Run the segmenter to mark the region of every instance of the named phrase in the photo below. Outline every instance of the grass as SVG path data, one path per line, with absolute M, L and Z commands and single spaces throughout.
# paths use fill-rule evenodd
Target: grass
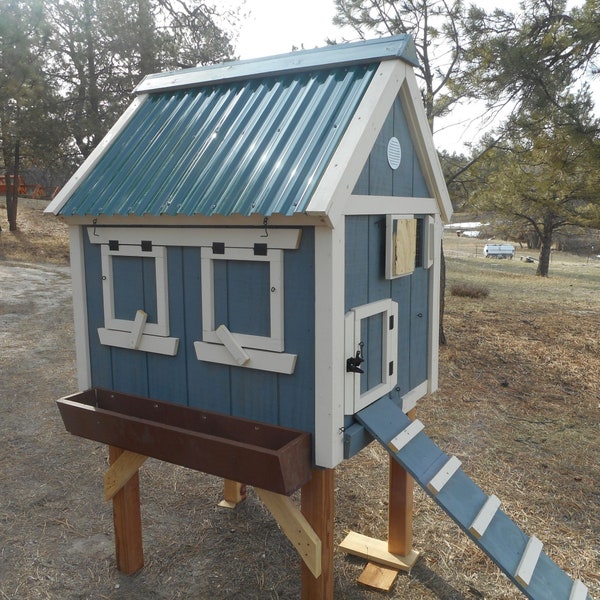
M 545 551 L 572 576 L 582 578 L 594 598 L 600 598 L 600 461 L 600 321 L 600 262 L 560 253 L 554 254 L 548 278 L 535 277 L 535 265 L 518 259 L 532 252 L 519 250 L 515 261 L 483 259 L 481 241 L 451 237 L 446 240 L 447 286 L 489 290 L 489 295 L 446 295 L 445 329 L 449 344 L 440 349 L 440 390 L 419 402 L 416 415 L 425 423 L 429 435 L 448 453 L 460 457 L 466 472 L 487 492 L 499 496 L 503 508 L 525 531 L 543 540 Z M 244 535 L 244 549 L 233 555 L 240 565 L 250 564 L 259 547 L 270 569 L 258 572 L 256 581 L 242 580 L 246 567 L 226 580 L 233 586 L 244 581 L 249 593 L 256 588 L 276 590 L 260 597 L 297 598 L 299 559 L 275 526 L 268 530 L 268 514 L 259 524 L 260 503 L 251 500 L 245 508 L 217 518 L 204 476 L 154 460 L 143 469 L 146 535 L 154 541 L 155 554 L 139 578 L 131 580 L 132 598 L 145 596 L 139 581 L 147 581 L 151 589 L 162 590 L 167 580 L 172 597 L 186 597 L 185 578 L 178 570 L 179 565 L 196 564 L 209 546 L 222 566 L 231 561 L 235 538 Z M 396 599 L 443 600 L 517 600 L 523 597 L 469 539 L 447 518 L 424 492 L 415 490 L 414 546 L 422 555 L 410 574 L 399 575 L 391 593 L 373 593 L 355 583 L 366 563 L 335 551 L 336 597 L 352 600 Z M 373 444 L 336 468 L 336 544 L 351 530 L 382 539 L 387 537 L 387 457 L 383 449 Z M 20 214 L 21 232 L 0 234 L 0 260 L 34 262 L 67 262 L 67 226 L 37 210 L 21 209 Z M 227 544 L 219 531 L 198 524 L 232 520 L 223 531 L 238 531 Z M 165 512 L 177 511 L 177 534 L 163 524 Z M 98 490 L 78 488 L 71 493 L 94 499 Z M 82 595 L 99 597 L 91 579 Z M 114 568 L 105 567 L 97 580 L 114 577 Z M 199 549 L 196 536 L 200 527 L 203 538 Z

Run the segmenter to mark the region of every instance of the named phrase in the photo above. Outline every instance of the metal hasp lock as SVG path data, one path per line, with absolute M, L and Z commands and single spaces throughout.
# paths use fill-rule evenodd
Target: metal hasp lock
M 360 364 L 364 362 L 362 351 L 364 344 L 365 343 L 361 342 L 355 356 L 349 357 L 346 362 L 346 371 L 354 373 L 364 373 L 364 371 L 360 368 Z

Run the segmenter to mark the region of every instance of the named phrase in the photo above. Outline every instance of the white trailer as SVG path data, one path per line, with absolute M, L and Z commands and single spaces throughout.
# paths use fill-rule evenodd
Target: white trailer
M 484 247 L 484 258 L 506 258 L 513 259 L 515 255 L 515 247 L 510 244 L 486 244 Z

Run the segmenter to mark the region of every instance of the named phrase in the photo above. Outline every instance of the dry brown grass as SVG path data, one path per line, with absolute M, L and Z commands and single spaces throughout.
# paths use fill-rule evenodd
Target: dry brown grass
M 8 231 L 5 209 L 0 209 L 0 260 L 57 264 L 67 264 L 69 259 L 68 236 L 68 227 L 52 215 L 44 215 L 41 203 L 39 208 L 18 207 L 18 230 L 14 232 Z
M 600 431 L 600 264 L 555 254 L 549 279 L 536 278 L 534 265 L 518 261 L 490 261 L 476 256 L 476 242 L 464 238 L 447 243 L 448 284 L 485 286 L 490 292 L 486 299 L 447 295 L 445 320 L 448 345 L 440 350 L 440 390 L 419 403 L 416 411 L 430 434 L 446 452 L 459 456 L 465 469 L 486 492 L 498 495 L 507 511 L 526 532 L 541 538 L 549 555 L 572 576 L 580 577 L 589 586 L 592 597 L 600 599 Z M 64 353 L 69 382 L 59 373 L 32 373 L 24 360 L 15 358 L 11 373 L 24 371 L 15 383 L 10 420 L 22 410 L 29 428 L 44 418 L 44 431 L 35 441 L 37 452 L 28 458 L 33 436 L 11 429 L 8 440 L 20 452 L 8 455 L 2 481 L 10 495 L 0 513 L 8 528 L 0 531 L 10 569 L 0 570 L 0 590 L 28 590 L 26 595 L 3 594 L 11 598 L 188 598 L 192 589 L 198 598 L 298 598 L 299 583 L 298 558 L 253 493 L 239 510 L 220 512 L 214 508 L 222 487 L 218 479 L 152 460 L 141 469 L 147 567 L 133 579 L 115 573 L 110 539 L 112 528 L 109 509 L 100 499 L 105 459 L 101 445 L 66 436 L 52 406 L 22 402 L 34 384 L 37 397 L 73 391 L 71 337 L 53 341 L 51 370 L 55 371 L 57 351 Z M 344 600 L 400 599 L 421 600 L 515 600 L 523 597 L 496 568 L 420 490 L 415 491 L 414 544 L 422 556 L 410 574 L 400 574 L 391 593 L 375 593 L 356 584 L 365 561 L 335 552 L 335 597 Z M 387 455 L 374 444 L 336 469 L 336 543 L 350 530 L 384 539 L 387 526 Z M 67 254 L 66 226 L 38 211 L 21 210 L 21 233 L 0 233 L 0 259 L 34 262 L 65 261 Z M 74 540 L 95 542 L 99 558 L 64 552 Z M 26 483 L 24 472 L 44 484 Z M 37 547 L 29 546 L 28 539 L 37 539 Z M 37 328 L 30 338 L 36 345 Z

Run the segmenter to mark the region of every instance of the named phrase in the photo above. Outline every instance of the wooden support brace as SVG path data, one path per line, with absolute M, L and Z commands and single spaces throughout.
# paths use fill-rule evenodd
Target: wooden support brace
M 375 539 L 355 532 L 350 532 L 340 545 L 340 549 L 350 554 L 361 557 L 376 563 L 399 570 L 409 571 L 417 560 L 419 555 L 417 551 L 411 550 L 407 556 L 398 556 L 389 552 L 387 541 Z
M 104 497 L 107 501 L 113 499 L 116 494 L 121 490 L 134 475 L 136 475 L 139 469 L 148 457 L 143 455 L 128 451 L 122 451 L 118 458 L 112 463 L 107 471 L 104 475 Z
M 260 499 L 267 507 L 285 534 L 295 547 L 307 567 L 316 579 L 321 575 L 322 549 L 321 541 L 305 517 L 287 496 L 271 492 L 263 489 L 254 488 Z
M 246 485 L 232 480 L 224 479 L 224 498 L 218 504 L 219 507 L 232 509 L 234 508 L 246 499 Z
M 113 517 L 115 537 L 115 544 L 117 568 L 122 572 L 128 574 L 134 573 L 143 567 L 144 563 L 143 552 L 139 484 L 139 475 L 137 471 L 130 477 L 113 498 Z M 118 459 L 124 452 L 121 448 L 109 446 L 109 458 L 111 465 L 116 463 Z

